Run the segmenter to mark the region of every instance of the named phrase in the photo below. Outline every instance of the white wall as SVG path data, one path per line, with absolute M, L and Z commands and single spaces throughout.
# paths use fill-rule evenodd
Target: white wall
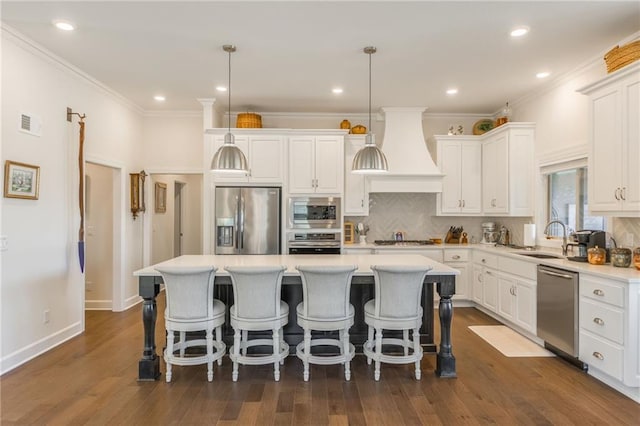
M 2 162 L 9 159 L 40 166 L 40 197 L 38 201 L 2 198 L 2 234 L 8 237 L 9 250 L 1 252 L 1 343 L 0 354 L 1 372 L 7 371 L 84 330 L 84 277 L 80 271 L 77 250 L 79 221 L 78 200 L 78 118 L 71 123 L 66 122 L 66 107 L 86 115 L 85 155 L 123 164 L 128 172 L 142 167 L 143 159 L 140 141 L 142 137 L 141 114 L 117 96 L 94 82 L 80 71 L 47 54 L 44 49 L 23 40 L 9 28 L 2 26 L 2 75 Z M 124 261 L 119 292 L 123 305 L 137 302 L 137 282 L 131 273 L 141 266 L 141 226 L 122 212 Z M 31 136 L 18 130 L 21 112 L 29 112 L 42 118 L 42 137 Z M 128 199 L 129 194 L 123 180 L 122 197 Z M 50 319 L 45 325 L 43 318 L 45 309 L 49 311 Z

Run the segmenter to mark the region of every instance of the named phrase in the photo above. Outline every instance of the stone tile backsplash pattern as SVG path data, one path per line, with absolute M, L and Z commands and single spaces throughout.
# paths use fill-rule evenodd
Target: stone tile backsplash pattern
M 362 222 L 370 227 L 367 237 L 367 241 L 372 242 L 377 239 L 392 239 L 392 234 L 397 231 L 404 231 L 407 239 L 418 240 L 433 238 L 444 238 L 450 226 L 463 226 L 470 239 L 474 237 L 479 242 L 482 236 L 481 226 L 482 222 L 493 221 L 499 226 L 505 225 L 510 231 L 512 244 L 523 245 L 523 225 L 531 222 L 534 218 L 526 217 L 436 217 L 436 194 L 410 193 L 372 193 L 370 197 L 370 215 L 366 217 L 346 217 L 345 219 L 355 223 Z M 612 218 L 611 230 L 619 246 L 627 246 L 626 241 L 627 234 L 633 234 L 633 247 L 640 247 L 640 218 Z

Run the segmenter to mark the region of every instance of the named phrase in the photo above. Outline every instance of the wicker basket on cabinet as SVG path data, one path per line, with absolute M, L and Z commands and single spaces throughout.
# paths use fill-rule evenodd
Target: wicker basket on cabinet
M 613 72 L 639 59 L 640 59 L 640 39 L 622 46 L 616 46 L 604 55 L 604 59 L 606 63 L 608 73 Z

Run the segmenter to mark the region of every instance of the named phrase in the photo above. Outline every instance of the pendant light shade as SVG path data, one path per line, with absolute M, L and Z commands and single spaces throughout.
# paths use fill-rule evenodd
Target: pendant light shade
M 363 49 L 364 53 L 369 54 L 369 95 L 368 112 L 369 124 L 364 147 L 357 152 L 352 163 L 352 173 L 372 174 L 373 173 L 384 173 L 388 171 L 388 166 L 386 158 L 383 152 L 376 145 L 373 139 L 373 135 L 371 131 L 371 55 L 377 51 L 376 47 L 368 46 Z
M 211 170 L 215 172 L 232 173 L 237 173 L 246 174 L 248 171 L 248 166 L 246 158 L 243 152 L 235 144 L 235 139 L 231 131 L 231 53 L 236 52 L 236 47 L 232 45 L 224 45 L 223 50 L 228 53 L 229 60 L 228 61 L 228 80 L 229 82 L 227 90 L 228 94 L 228 133 L 225 134 L 224 143 L 217 151 L 214 156 L 211 163 Z

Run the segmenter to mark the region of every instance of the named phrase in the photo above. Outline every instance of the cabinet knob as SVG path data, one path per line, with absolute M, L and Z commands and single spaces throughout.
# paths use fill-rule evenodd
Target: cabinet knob
M 486 263 L 486 259 L 483 258 L 481 261 L 482 263 Z
M 457 259 L 455 260 L 460 259 L 460 256 L 459 255 L 455 255 L 451 257 L 453 258 L 451 259 Z
M 465 200 L 462 200 L 462 207 L 464 208 L 466 205 Z
M 599 296 L 604 296 L 604 291 L 603 291 L 600 289 L 594 289 L 593 292 L 594 295 Z
M 603 324 L 604 326 L 604 320 L 600 319 L 602 318 L 595 317 L 594 319 L 593 317 L 593 322 L 597 324 L 602 326 Z
M 621 199 L 620 196 L 620 189 L 619 187 L 615 189 L 614 196 L 616 200 L 620 200 Z
M 626 187 L 622 187 L 620 194 L 620 196 L 621 200 L 626 201 Z
M 596 358 L 600 360 L 604 360 L 604 357 L 600 352 L 594 351 L 592 355 Z

